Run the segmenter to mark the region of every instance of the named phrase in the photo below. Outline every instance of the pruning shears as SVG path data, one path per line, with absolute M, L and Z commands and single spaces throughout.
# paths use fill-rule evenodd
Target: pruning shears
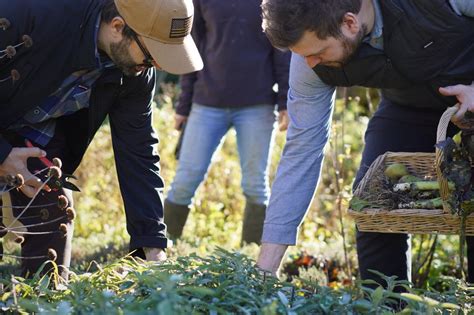
M 77 179 L 77 177 L 71 174 L 62 174 L 61 178 L 51 178 L 48 183 L 48 186 L 55 191 L 60 189 L 63 188 L 78 192 L 80 192 L 80 190 L 76 185 L 69 181 L 69 179 Z
M 56 191 L 62 188 L 68 189 L 74 191 L 80 192 L 80 189 L 74 184 L 69 181 L 69 179 L 77 179 L 77 177 L 71 174 L 61 174 L 63 175 L 59 178 L 53 177 L 52 176 L 48 182 L 48 186 L 53 190 Z M 48 158 L 44 157 L 39 157 L 38 159 L 47 167 L 51 167 L 55 166 L 53 162 L 51 162 Z M 26 140 L 25 141 L 26 146 L 30 148 L 35 146 L 30 142 L 32 141 Z

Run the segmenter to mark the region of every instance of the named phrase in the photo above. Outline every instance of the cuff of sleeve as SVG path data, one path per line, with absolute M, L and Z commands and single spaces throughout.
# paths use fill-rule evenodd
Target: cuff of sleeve
M 155 236 L 131 236 L 130 245 L 130 250 L 132 250 L 139 249 L 144 247 L 155 248 L 159 248 L 163 249 L 167 248 L 167 244 L 168 242 L 167 238 L 163 237 Z
M 0 134 L 0 164 L 2 164 L 6 158 L 7 158 L 10 153 L 12 149 L 12 147 L 5 139 L 4 140 Z
M 282 244 L 291 246 L 296 244 L 297 237 L 298 231 L 298 226 L 293 226 L 273 224 L 265 224 L 262 237 L 262 243 Z

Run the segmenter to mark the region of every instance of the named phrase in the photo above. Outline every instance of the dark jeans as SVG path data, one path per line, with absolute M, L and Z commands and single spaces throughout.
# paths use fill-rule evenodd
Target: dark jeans
M 40 192 L 31 205 L 21 216 L 15 224 L 14 232 L 17 236 L 21 236 L 25 239 L 21 246 L 21 253 L 22 259 L 21 264 L 23 276 L 30 276 L 37 271 L 48 258 L 48 249 L 54 249 L 57 254 L 56 262 L 59 266 L 60 272 L 63 277 L 67 277 L 67 270 L 70 264 L 71 252 L 71 244 L 73 232 L 73 223 L 67 219 L 65 210 L 58 207 L 58 195 L 65 195 L 69 201 L 69 206 L 73 207 L 72 198 L 72 191 L 61 189 L 60 190 L 48 192 L 44 191 Z M 13 217 L 17 217 L 31 200 L 18 190 L 13 190 L 3 196 L 3 219 L 4 225 L 9 226 Z M 59 157 L 64 161 L 61 136 L 57 135 L 48 145 L 45 150 L 48 154 L 47 158 Z M 28 167 L 31 173 L 45 168 L 38 158 L 30 158 L 28 161 Z M 8 135 L 4 135 L 14 147 L 24 147 L 24 139 L 15 135 L 12 134 Z M 59 228 L 62 223 L 67 225 L 67 234 L 65 235 Z M 46 266 L 42 271 L 47 272 L 52 266 Z
M 373 161 L 380 155 L 388 151 L 399 152 L 434 152 L 434 145 L 436 141 L 436 131 L 438 122 L 442 112 L 398 106 L 386 100 L 382 100 L 381 104 L 369 123 L 365 136 L 365 145 L 360 168 L 355 179 L 354 188 L 358 184 Z M 380 233 L 364 232 L 357 231 L 356 241 L 360 272 L 362 279 L 372 279 L 380 283 L 380 278 L 369 271 L 371 269 L 379 271 L 388 276 L 396 275 L 400 279 L 407 280 L 411 279 L 411 254 L 410 237 L 406 234 Z M 468 280 L 474 283 L 474 237 L 467 237 L 468 253 L 468 267 L 469 273 Z M 452 136 L 458 131 L 454 126 L 450 126 L 447 136 Z

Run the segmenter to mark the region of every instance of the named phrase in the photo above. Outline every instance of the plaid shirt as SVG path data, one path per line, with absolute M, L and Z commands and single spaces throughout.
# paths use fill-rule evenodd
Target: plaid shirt
M 89 71 L 85 70 L 75 72 L 65 79 L 59 88 L 42 103 L 29 111 L 18 121 L 13 125 L 9 129 L 42 146 L 46 146 L 53 137 L 55 132 L 56 123 L 55 119 L 63 116 L 72 114 L 82 109 L 89 107 L 89 101 L 92 87 L 96 80 L 100 77 L 104 70 L 115 66 L 110 60 L 102 61 L 96 46 L 96 52 L 97 68 Z M 101 18 L 99 17 L 96 24 L 96 32 L 95 37 L 96 41 Z

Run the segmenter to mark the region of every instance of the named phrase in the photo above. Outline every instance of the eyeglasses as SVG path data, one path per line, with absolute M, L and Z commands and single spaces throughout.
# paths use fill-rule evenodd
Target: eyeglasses
M 133 33 L 132 36 L 135 41 L 144 55 L 145 57 L 141 65 L 146 67 L 149 68 L 154 67 L 153 63 L 154 61 L 153 57 L 151 55 L 148 51 L 140 41 L 136 33 Z

